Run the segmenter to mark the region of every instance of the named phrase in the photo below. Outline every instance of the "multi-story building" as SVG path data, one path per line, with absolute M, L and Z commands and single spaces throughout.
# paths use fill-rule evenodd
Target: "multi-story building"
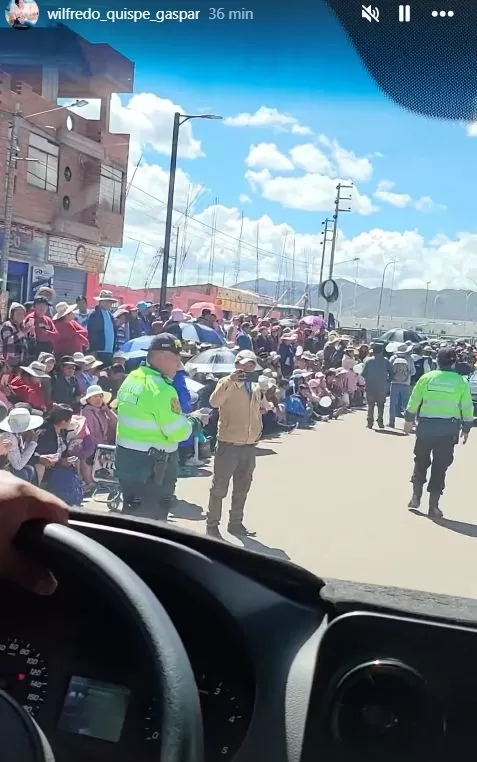
M 4 30 L 0 32 L 0 249 L 3 243 L 9 149 L 11 142 L 12 114 L 19 111 L 13 199 L 13 218 L 9 249 L 8 288 L 10 300 L 26 301 L 40 282 L 52 282 L 59 301 L 71 302 L 86 289 L 86 273 L 101 273 L 104 268 L 105 249 L 122 245 L 129 135 L 110 132 L 110 103 L 112 93 L 129 93 L 133 91 L 134 64 L 106 44 L 92 44 L 64 26 L 34 30 L 23 35 Z M 82 100 L 94 99 L 100 102 L 99 119 L 88 119 L 57 106 L 60 99 Z

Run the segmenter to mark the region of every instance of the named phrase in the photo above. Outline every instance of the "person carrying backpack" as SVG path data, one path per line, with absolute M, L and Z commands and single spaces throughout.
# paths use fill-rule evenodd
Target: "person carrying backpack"
M 414 363 L 410 355 L 412 348 L 405 344 L 400 344 L 396 347 L 395 354 L 390 358 L 391 378 L 389 412 L 389 427 L 394 429 L 396 416 L 403 417 L 403 412 L 406 408 L 409 400 L 411 388 L 411 379 L 415 375 L 416 371 Z

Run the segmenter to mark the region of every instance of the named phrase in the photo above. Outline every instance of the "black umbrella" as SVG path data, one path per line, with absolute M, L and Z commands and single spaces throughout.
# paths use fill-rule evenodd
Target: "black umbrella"
M 420 343 L 423 339 L 416 331 L 407 329 L 394 329 L 386 332 L 376 340 L 385 344 L 393 342 L 405 343 L 409 341 L 416 343 Z

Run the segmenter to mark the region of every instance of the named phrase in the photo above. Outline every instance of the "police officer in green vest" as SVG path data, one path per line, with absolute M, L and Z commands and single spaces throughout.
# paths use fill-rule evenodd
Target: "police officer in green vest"
M 194 414 L 187 416 L 182 413 L 177 393 L 172 383 L 175 374 L 181 365 L 181 342 L 172 334 L 162 333 L 153 338 L 147 356 L 146 363 L 130 373 L 119 389 L 117 413 L 118 417 L 115 467 L 123 495 L 123 512 L 158 519 L 166 520 L 168 511 L 166 505 L 161 503 L 162 489 L 167 493 L 166 485 L 175 479 L 175 459 L 179 443 L 188 439 L 192 431 Z
M 461 435 L 463 444 L 465 444 L 473 424 L 473 404 L 468 383 L 455 370 L 457 356 L 453 347 L 447 347 L 440 350 L 437 357 L 438 369 L 424 374 L 415 385 L 406 410 L 404 430 L 409 434 L 417 416 L 416 440 L 414 450 L 414 469 L 411 481 L 413 485 L 413 493 L 408 507 L 418 509 L 429 465 L 431 472 L 428 484 L 429 500 L 429 517 L 435 519 L 443 518 L 443 514 L 439 507 L 439 501 L 445 486 L 445 475 L 448 468 L 453 463 L 454 449 Z

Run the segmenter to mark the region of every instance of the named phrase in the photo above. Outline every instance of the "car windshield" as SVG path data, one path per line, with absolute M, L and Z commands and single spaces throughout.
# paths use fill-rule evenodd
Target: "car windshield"
M 2 181 L 0 185 L 1 313 L 0 466 L 78 506 L 164 521 L 301 566 L 320 576 L 473 596 L 477 523 L 472 499 L 464 500 L 463 487 L 473 470 L 477 444 L 472 434 L 476 378 L 477 262 L 474 217 L 475 122 L 460 107 L 451 83 L 442 98 L 429 61 L 409 65 L 409 51 L 443 51 L 445 31 L 464 23 L 457 10 L 303 0 L 282 7 L 269 1 L 214 7 L 200 1 L 194 7 L 96 3 L 94 7 L 16 0 L 9 2 L 0 34 Z

